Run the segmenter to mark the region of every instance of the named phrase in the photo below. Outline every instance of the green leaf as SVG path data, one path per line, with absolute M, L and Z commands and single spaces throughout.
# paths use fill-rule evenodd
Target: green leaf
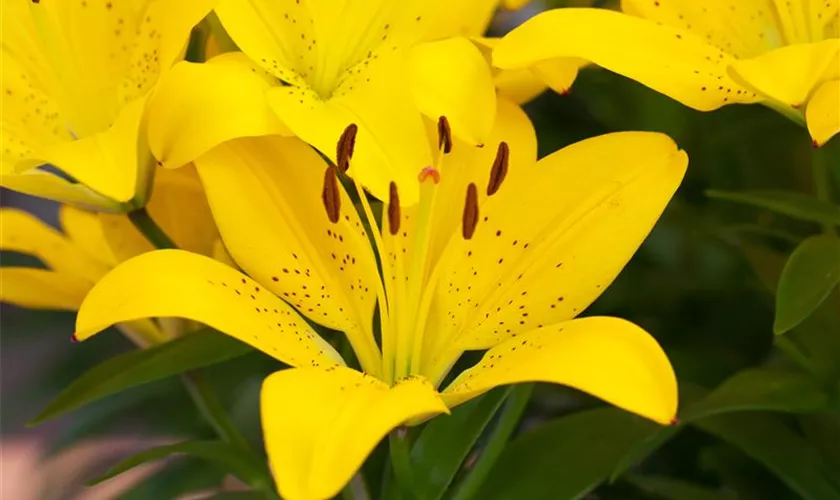
M 581 498 L 601 483 L 627 453 L 662 428 L 657 424 L 615 408 L 600 408 L 581 412 L 552 421 L 522 435 L 511 442 L 499 458 L 486 481 L 475 498 L 547 500 L 561 500 Z
M 782 334 L 794 327 L 811 314 L 824 300 L 840 280 L 840 238 L 828 235 L 821 235 L 806 239 L 792 253 L 783 270 L 779 282 L 776 298 L 776 315 L 773 329 L 776 334 Z
M 793 491 L 806 500 L 840 500 L 840 494 L 829 481 L 830 471 L 815 448 L 784 425 L 782 421 L 774 415 L 753 412 L 714 416 L 694 422 L 698 428 L 723 440 L 738 448 L 756 461 L 761 463 L 775 474 Z
M 786 191 L 769 191 L 730 192 L 714 190 L 709 190 L 705 193 L 710 197 L 749 205 L 761 208 L 800 219 L 825 224 L 840 225 L 840 207 L 813 197 L 799 193 Z
M 232 338 L 212 330 L 205 329 L 157 346 L 116 356 L 93 368 L 77 379 L 49 403 L 41 413 L 26 425 L 33 426 L 71 411 L 102 398 L 131 388 L 198 368 L 222 362 L 245 354 L 252 351 L 250 347 Z
M 414 444 L 411 453 L 417 498 L 436 500 L 441 498 L 454 478 L 468 454 L 510 392 L 510 388 L 503 388 L 486 394 L 453 410 L 451 415 L 433 419 L 424 429 Z
M 741 371 L 721 384 L 706 397 L 694 404 L 690 405 L 681 414 L 681 420 L 685 422 L 695 421 L 709 416 L 731 412 L 764 410 L 795 413 L 825 410 L 829 403 L 829 397 L 814 378 L 806 374 L 782 369 L 759 368 Z
M 265 494 L 259 492 L 249 491 L 243 491 L 241 492 L 225 492 L 214 495 L 210 497 L 201 497 L 207 500 L 264 500 L 267 498 Z
M 656 476 L 648 475 L 646 476 L 634 475 L 627 477 L 627 481 L 642 491 L 655 497 L 667 500 L 734 500 L 734 496 L 729 492 L 718 489 L 713 489 L 685 481 L 662 476 Z
M 266 465 L 248 452 L 240 448 L 221 441 L 189 441 L 152 448 L 128 457 L 111 468 L 103 475 L 89 482 L 87 486 L 93 486 L 143 464 L 159 460 L 173 455 L 182 454 L 201 459 L 216 465 L 248 484 L 255 487 L 264 487 L 270 483 Z

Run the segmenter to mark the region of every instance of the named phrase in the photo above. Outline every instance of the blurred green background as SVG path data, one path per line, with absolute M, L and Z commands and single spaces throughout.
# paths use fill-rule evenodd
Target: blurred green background
M 840 303 L 835 292 L 812 317 L 787 335 L 807 352 L 808 367 L 790 360 L 773 336 L 774 298 L 772 289 L 787 256 L 800 240 L 820 231 L 820 225 L 705 196 L 708 189 L 732 191 L 779 189 L 814 194 L 810 140 L 804 129 L 762 106 L 732 106 L 710 113 L 695 112 L 636 83 L 595 67 L 583 71 L 568 96 L 546 93 L 525 106 L 538 131 L 541 156 L 584 138 L 612 131 L 643 130 L 666 132 L 689 154 L 690 163 L 686 180 L 649 238 L 618 279 L 586 313 L 622 316 L 643 326 L 661 341 L 677 372 L 683 396 L 690 401 L 742 371 L 760 367 L 807 372 L 827 399 L 818 404 L 803 404 L 798 385 L 771 405 L 745 405 L 708 425 L 683 425 L 666 436 L 629 416 L 600 413 L 581 424 L 566 417 L 603 405 L 572 390 L 538 384 L 508 455 L 503 455 L 483 493 L 487 498 L 712 499 L 840 498 L 840 421 L 837 368 L 840 363 Z M 1 426 L 5 455 L 9 442 L 36 442 L 42 456 L 58 454 L 82 438 L 133 437 L 129 446 L 116 453 L 101 453 L 82 470 L 50 481 L 62 485 L 43 498 L 78 498 L 75 488 L 121 456 L 150 446 L 154 440 L 213 435 L 191 404 L 177 378 L 150 384 L 106 399 L 34 430 L 24 426 L 63 388 L 90 367 L 133 347 L 120 334 L 103 334 L 85 344 L 71 345 L 73 314 L 32 312 L 4 305 L 0 311 Z M 248 438 L 259 444 L 258 391 L 261 378 L 278 366 L 257 352 L 208 369 L 208 376 Z M 194 459 L 179 459 L 108 498 L 176 498 L 181 494 L 218 485 L 226 474 Z M 23 206 L 50 220 L 54 209 L 43 202 L 4 192 L 3 205 Z M 840 183 L 840 139 L 836 138 L 818 152 L 835 173 L 834 196 Z M 610 476 L 621 464 L 630 470 L 610 480 Z M 14 264 L 18 256 L 3 254 L 3 265 Z

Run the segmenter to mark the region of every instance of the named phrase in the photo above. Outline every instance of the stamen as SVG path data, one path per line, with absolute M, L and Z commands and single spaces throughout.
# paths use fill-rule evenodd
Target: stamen
M 497 192 L 506 176 L 508 171 L 509 157 L 509 147 L 507 143 L 503 141 L 499 143 L 496 156 L 493 163 L 487 188 L 487 195 L 491 196 Z
M 433 167 L 424 167 L 418 175 L 418 180 L 421 184 L 431 177 L 435 185 L 440 183 L 440 174 L 438 170 Z
M 453 144 L 450 126 L 446 116 L 441 116 L 438 121 L 438 124 L 439 148 L 442 148 L 444 153 L 447 154 L 451 152 Z
M 400 224 L 400 207 L 398 193 L 396 184 L 392 181 L 389 186 L 388 218 L 389 222 L 389 230 L 391 235 L 395 235 L 399 232 Z
M 322 198 L 329 220 L 333 223 L 337 223 L 340 216 L 340 194 L 336 170 L 332 166 L 328 166 L 325 172 L 324 180 L 324 184 L 322 192 Z
M 350 161 L 353 155 L 354 151 L 356 136 L 358 129 L 357 124 L 350 124 L 342 133 L 337 145 L 337 165 L 342 174 L 348 170 Z
M 470 183 L 467 188 L 467 192 L 466 197 L 462 220 L 462 234 L 465 240 L 471 239 L 474 234 L 478 221 L 479 213 L 477 193 L 477 188 L 475 183 Z

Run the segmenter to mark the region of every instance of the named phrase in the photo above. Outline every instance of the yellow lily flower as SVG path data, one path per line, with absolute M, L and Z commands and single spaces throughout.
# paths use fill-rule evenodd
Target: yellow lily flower
M 540 14 L 513 31 L 499 44 L 494 53 L 494 64 L 502 68 L 523 68 L 547 61 L 581 58 L 633 79 L 694 109 L 707 112 L 732 103 L 763 103 L 800 122 L 806 122 L 815 146 L 822 145 L 840 130 L 840 3 L 836 0 L 764 0 L 699 2 L 687 0 L 622 0 L 624 14 L 601 9 L 557 9 Z M 554 85 L 569 86 L 575 76 L 570 71 L 571 78 Z
M 167 167 L 175 168 L 192 161 L 219 144 L 234 138 L 278 134 L 299 136 L 336 162 L 335 140 L 352 122 L 358 126 L 353 174 L 375 197 L 387 198 L 390 181 L 396 182 L 406 206 L 418 202 L 416 171 L 431 163 L 432 153 L 423 137 L 424 117 L 447 116 L 460 138 L 474 145 L 483 143 L 491 130 L 496 98 L 489 67 L 480 51 L 467 38 L 457 37 L 420 43 L 434 19 L 440 2 L 371 0 L 348 0 L 337 4 L 330 0 L 220 0 L 215 10 L 226 31 L 243 52 L 223 54 L 203 64 L 180 63 L 164 79 L 151 104 L 149 131 L 151 151 Z
M 2 36 L 2 87 L 0 105 L 3 109 L 0 166 L 0 185 L 19 192 L 104 211 L 125 211 L 145 205 L 155 164 L 146 146 L 142 123 L 147 95 L 158 79 L 183 53 L 192 27 L 208 13 L 211 6 L 208 0 L 175 2 L 160 0 L 121 1 L 113 0 L 10 0 L 3 3 Z M 53 175 L 44 166 L 53 166 L 66 175 Z
M 565 384 L 661 423 L 671 422 L 677 410 L 677 387 L 673 370 L 657 342 L 639 327 L 622 319 L 605 317 L 575 318 L 610 284 L 646 236 L 684 176 L 688 157 L 666 136 L 654 133 L 617 133 L 583 141 L 536 162 L 536 138 L 530 122 L 519 107 L 499 99 L 494 129 L 483 148 L 452 139 L 446 120 L 439 122 L 441 148 L 432 165 L 415 174 L 420 203 L 401 207 L 399 189 L 391 182 L 380 231 L 365 200 L 360 216 L 338 179 L 339 167 L 325 163 L 321 156 L 297 138 L 276 136 L 233 140 L 217 147 L 195 162 L 224 242 L 243 272 L 181 249 L 147 253 L 121 264 L 98 282 L 86 298 L 77 317 L 77 340 L 84 340 L 115 323 L 151 317 L 179 317 L 201 322 L 247 343 L 292 367 L 269 376 L 262 389 L 262 415 L 267 451 L 281 497 L 291 499 L 331 498 L 347 483 L 382 437 L 395 427 L 440 414 L 499 385 L 537 380 Z M 346 334 L 363 371 L 352 370 L 333 347 L 312 329 L 303 317 Z M 438 392 L 453 363 L 468 350 L 487 350 L 482 360 Z M 340 165 L 353 158 L 353 126 L 339 140 Z M 373 323 L 377 302 L 382 336 L 377 341 Z M 377 255 L 381 257 L 383 276 L 378 272 Z
M 27 212 L 10 208 L 0 208 L 0 250 L 12 251 L 37 257 L 46 268 L 14 266 L 0 268 L 0 301 L 26 308 L 77 311 L 86 295 L 100 279 L 121 262 L 154 249 L 124 215 L 89 212 L 64 204 L 59 210 L 60 230 L 53 228 Z M 147 209 L 181 248 L 208 255 L 218 255 L 219 235 L 194 167 L 160 174 L 155 178 L 155 190 Z M 143 347 L 168 340 L 184 331 L 185 325 L 175 321 L 161 321 L 159 325 L 148 319 L 118 324 L 118 328 L 137 345 Z

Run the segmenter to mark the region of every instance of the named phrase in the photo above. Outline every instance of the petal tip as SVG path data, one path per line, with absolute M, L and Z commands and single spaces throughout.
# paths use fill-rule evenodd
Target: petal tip
M 81 342 L 79 338 L 78 337 L 77 333 L 74 332 L 70 337 L 70 342 L 74 344 L 80 343 Z
M 676 426 L 680 425 L 681 422 L 679 418 L 675 416 L 668 422 L 669 427 L 670 426 Z

